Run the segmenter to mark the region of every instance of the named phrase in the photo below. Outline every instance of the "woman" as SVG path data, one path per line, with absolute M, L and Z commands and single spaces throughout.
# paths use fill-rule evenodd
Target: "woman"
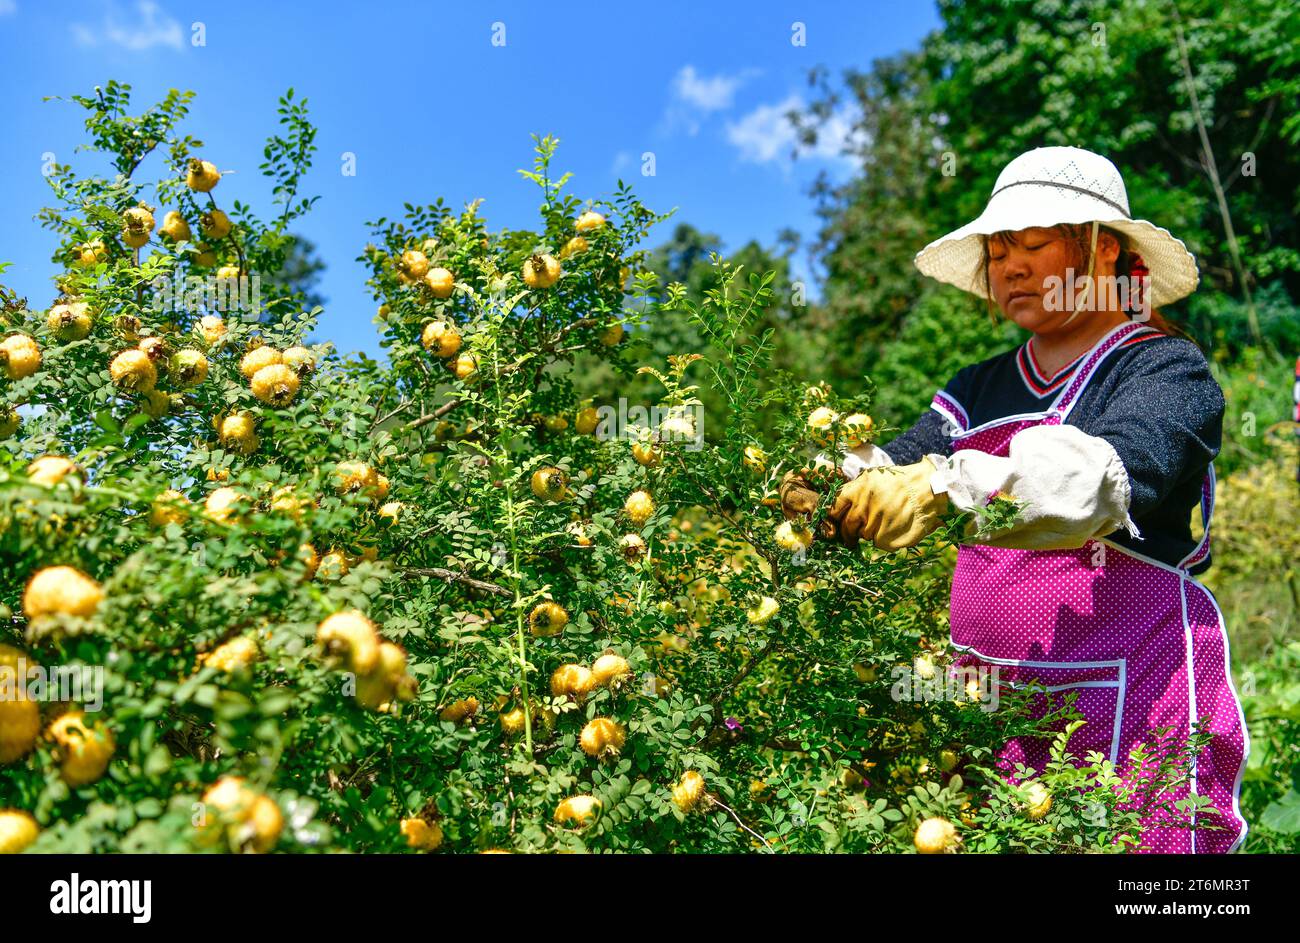
M 951 598 L 951 638 L 962 665 L 996 669 L 1000 683 L 1041 682 L 1054 691 L 1078 691 L 1077 708 L 1088 720 L 1068 744 L 1077 757 L 1096 749 L 1126 771 L 1129 749 L 1163 726 L 1186 738 L 1198 717 L 1215 736 L 1191 769 L 1190 783 L 1160 801 L 1169 805 L 1193 789 L 1216 807 L 1185 828 L 1161 827 L 1161 812 L 1143 820 L 1142 850 L 1204 853 L 1236 851 L 1246 834 L 1237 799 L 1249 743 L 1231 676 L 1223 618 L 1211 593 L 1192 577 L 1209 567 L 1209 524 L 1225 400 L 1201 352 L 1150 309 L 1189 295 L 1199 281 L 1195 261 L 1180 240 L 1148 222 L 1131 218 L 1121 174 L 1107 158 L 1075 147 L 1046 147 L 1023 154 L 1004 168 L 980 217 L 925 247 L 914 259 L 920 272 L 988 299 L 1032 335 L 1023 346 L 960 370 L 934 397 L 931 411 L 884 447 L 861 446 L 843 459 L 844 485 L 826 517 L 839 539 L 852 548 L 864 539 L 885 550 L 911 546 L 935 528 L 948 505 L 977 513 L 999 491 L 1020 502 L 1016 523 L 979 542 L 960 545 Z M 1019 761 L 1041 772 L 1047 763 L 1047 738 L 1016 738 L 1000 751 L 1005 773 Z M 809 513 L 819 498 L 798 474 L 782 483 L 786 515 Z M 1205 536 L 1193 540 L 1189 516 L 1200 503 Z

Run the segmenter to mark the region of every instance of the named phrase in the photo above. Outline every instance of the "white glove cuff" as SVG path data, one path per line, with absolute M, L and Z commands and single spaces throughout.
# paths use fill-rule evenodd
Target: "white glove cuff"
M 1012 438 L 1006 458 L 968 449 L 957 450 L 948 458 L 931 455 L 938 469 L 931 479 L 935 492 L 946 491 L 953 506 L 979 514 L 994 494 L 1001 491 L 1023 504 L 1019 521 L 982 542 L 992 545 L 1023 549 L 1065 549 L 1081 547 L 1092 537 L 1104 536 L 1122 527 L 1135 537 L 1141 537 L 1128 512 L 1132 493 L 1126 470 L 1114 447 L 1103 438 L 1088 435 L 1070 425 L 1029 427 Z

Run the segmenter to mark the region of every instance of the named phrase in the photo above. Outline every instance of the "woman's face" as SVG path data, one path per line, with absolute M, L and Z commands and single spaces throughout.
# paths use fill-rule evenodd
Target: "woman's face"
M 997 235 L 989 236 L 988 279 L 993 298 L 1005 314 L 1019 326 L 1034 333 L 1047 333 L 1065 324 L 1073 309 L 1073 294 L 1063 288 L 1068 287 L 1067 270 L 1078 264 L 1078 250 L 1064 234 L 1053 228 L 1032 227 L 1015 232 L 1009 240 Z M 1107 234 L 1101 234 L 1098 242 L 1096 275 L 1103 275 L 1108 260 L 1112 271 L 1118 247 Z M 1051 275 L 1060 278 L 1064 287 L 1049 299 L 1045 282 Z M 1076 283 L 1081 282 L 1087 271 L 1075 269 L 1074 276 Z

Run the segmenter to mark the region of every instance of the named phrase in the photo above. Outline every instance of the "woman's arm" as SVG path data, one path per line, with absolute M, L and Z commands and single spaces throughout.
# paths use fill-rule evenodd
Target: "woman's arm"
M 1089 413 L 1071 415 L 1076 425 L 1035 426 L 1013 436 L 1006 458 L 966 449 L 932 456 L 937 468 L 931 486 L 947 492 L 950 501 L 960 509 L 979 512 L 991 494 L 1000 491 L 1023 502 L 1022 519 L 983 543 L 1020 549 L 1073 549 L 1122 527 L 1140 537 L 1131 515 L 1143 516 L 1165 499 L 1176 484 L 1212 461 L 1219 447 L 1224 406 L 1223 395 L 1200 351 L 1188 341 L 1165 339 L 1138 345 L 1117 368 L 1124 372 L 1099 405 L 1088 404 Z

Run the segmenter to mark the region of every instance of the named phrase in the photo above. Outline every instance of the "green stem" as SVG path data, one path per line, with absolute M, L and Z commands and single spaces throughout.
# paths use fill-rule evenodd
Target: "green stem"
M 511 550 L 511 571 L 510 587 L 513 592 L 516 617 L 516 630 L 521 691 L 525 718 L 525 747 L 528 757 L 533 757 L 532 721 L 530 691 L 527 670 L 525 622 L 520 604 L 520 592 L 518 575 L 520 566 L 513 500 L 513 480 L 506 489 L 507 528 L 509 533 Z M 505 407 L 502 398 L 500 383 L 494 384 L 498 415 L 503 431 L 506 425 Z M 499 375 L 499 347 L 494 343 L 492 347 L 493 376 Z M 502 435 L 501 465 L 508 465 L 510 460 L 509 451 L 505 444 L 506 438 Z

